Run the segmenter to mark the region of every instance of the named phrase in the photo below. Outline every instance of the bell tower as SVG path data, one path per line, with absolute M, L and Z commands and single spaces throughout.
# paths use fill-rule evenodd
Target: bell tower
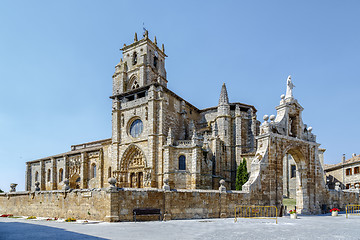
M 113 95 L 121 94 L 150 84 L 156 82 L 166 87 L 167 87 L 165 64 L 165 58 L 168 55 L 165 54 L 164 43 L 161 49 L 157 46 L 157 40 L 155 35 L 154 41 L 151 41 L 148 36 L 148 31 L 146 30 L 143 35 L 142 39 L 138 40 L 136 32 L 135 34 L 133 43 L 129 45 L 124 44 L 122 49 L 123 57 L 115 67 L 115 72 L 113 76 Z

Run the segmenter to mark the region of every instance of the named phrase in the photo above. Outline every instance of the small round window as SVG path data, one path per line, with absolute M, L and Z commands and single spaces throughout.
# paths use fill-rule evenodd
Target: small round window
M 130 127 L 130 135 L 135 138 L 139 137 L 140 133 L 141 134 L 143 130 L 143 124 L 141 120 L 140 119 L 136 119 L 138 120 L 133 121 Z

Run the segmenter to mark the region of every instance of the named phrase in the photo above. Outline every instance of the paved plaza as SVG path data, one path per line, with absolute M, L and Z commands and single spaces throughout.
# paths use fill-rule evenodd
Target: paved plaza
M 69 223 L 56 221 L 32 220 L 4 218 L 0 218 L 0 240 L 27 239 L 50 239 L 54 240 L 75 239 L 150 239 L 155 240 L 168 239 L 208 239 L 212 240 L 229 239 L 360 239 L 360 216 L 351 216 L 348 220 L 343 213 L 337 217 L 332 217 L 328 215 L 314 216 L 300 216 L 295 220 L 291 219 L 287 216 L 278 219 L 278 224 L 276 224 L 274 219 L 239 219 L 235 224 L 233 218 L 221 219 L 176 220 L 168 221 L 125 222 L 113 223 L 107 223 L 103 222 L 87 224 L 77 223 Z

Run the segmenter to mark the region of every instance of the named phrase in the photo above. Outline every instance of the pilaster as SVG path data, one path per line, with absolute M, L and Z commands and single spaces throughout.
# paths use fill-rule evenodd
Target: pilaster
M 81 153 L 81 178 L 80 176 L 81 181 L 80 188 L 83 189 L 87 188 L 88 178 L 88 159 L 87 154 L 88 153 L 85 152 Z

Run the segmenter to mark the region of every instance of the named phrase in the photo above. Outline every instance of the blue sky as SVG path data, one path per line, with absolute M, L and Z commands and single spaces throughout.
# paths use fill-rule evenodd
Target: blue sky
M 359 129 L 356 124 L 359 118 L 358 103 L 360 48 L 360 1 L 352 1 L 207 1 L 8 1 L 0 2 L 0 80 L 1 86 L 0 103 L 0 152 L 1 160 L 0 189 L 8 191 L 11 181 L 19 184 L 18 190 L 24 189 L 25 173 L 25 162 L 70 150 L 71 145 L 111 137 L 111 91 L 114 68 L 122 56 L 119 50 L 125 43 L 130 45 L 136 32 L 141 36 L 144 23 L 152 40 L 156 34 L 159 45 L 165 43 L 168 88 L 201 109 L 217 105 L 222 83 L 226 82 L 230 101 L 254 105 L 258 110 L 258 120 L 265 114 L 276 114 L 275 108 L 279 103 L 281 94 L 285 93 L 287 76 L 291 74 L 295 86 L 294 95 L 305 109 L 303 113 L 304 123 L 313 128 L 321 147 L 326 148 L 325 163 L 339 163 L 344 152 L 349 158 L 352 153 L 359 153 L 358 143 Z

